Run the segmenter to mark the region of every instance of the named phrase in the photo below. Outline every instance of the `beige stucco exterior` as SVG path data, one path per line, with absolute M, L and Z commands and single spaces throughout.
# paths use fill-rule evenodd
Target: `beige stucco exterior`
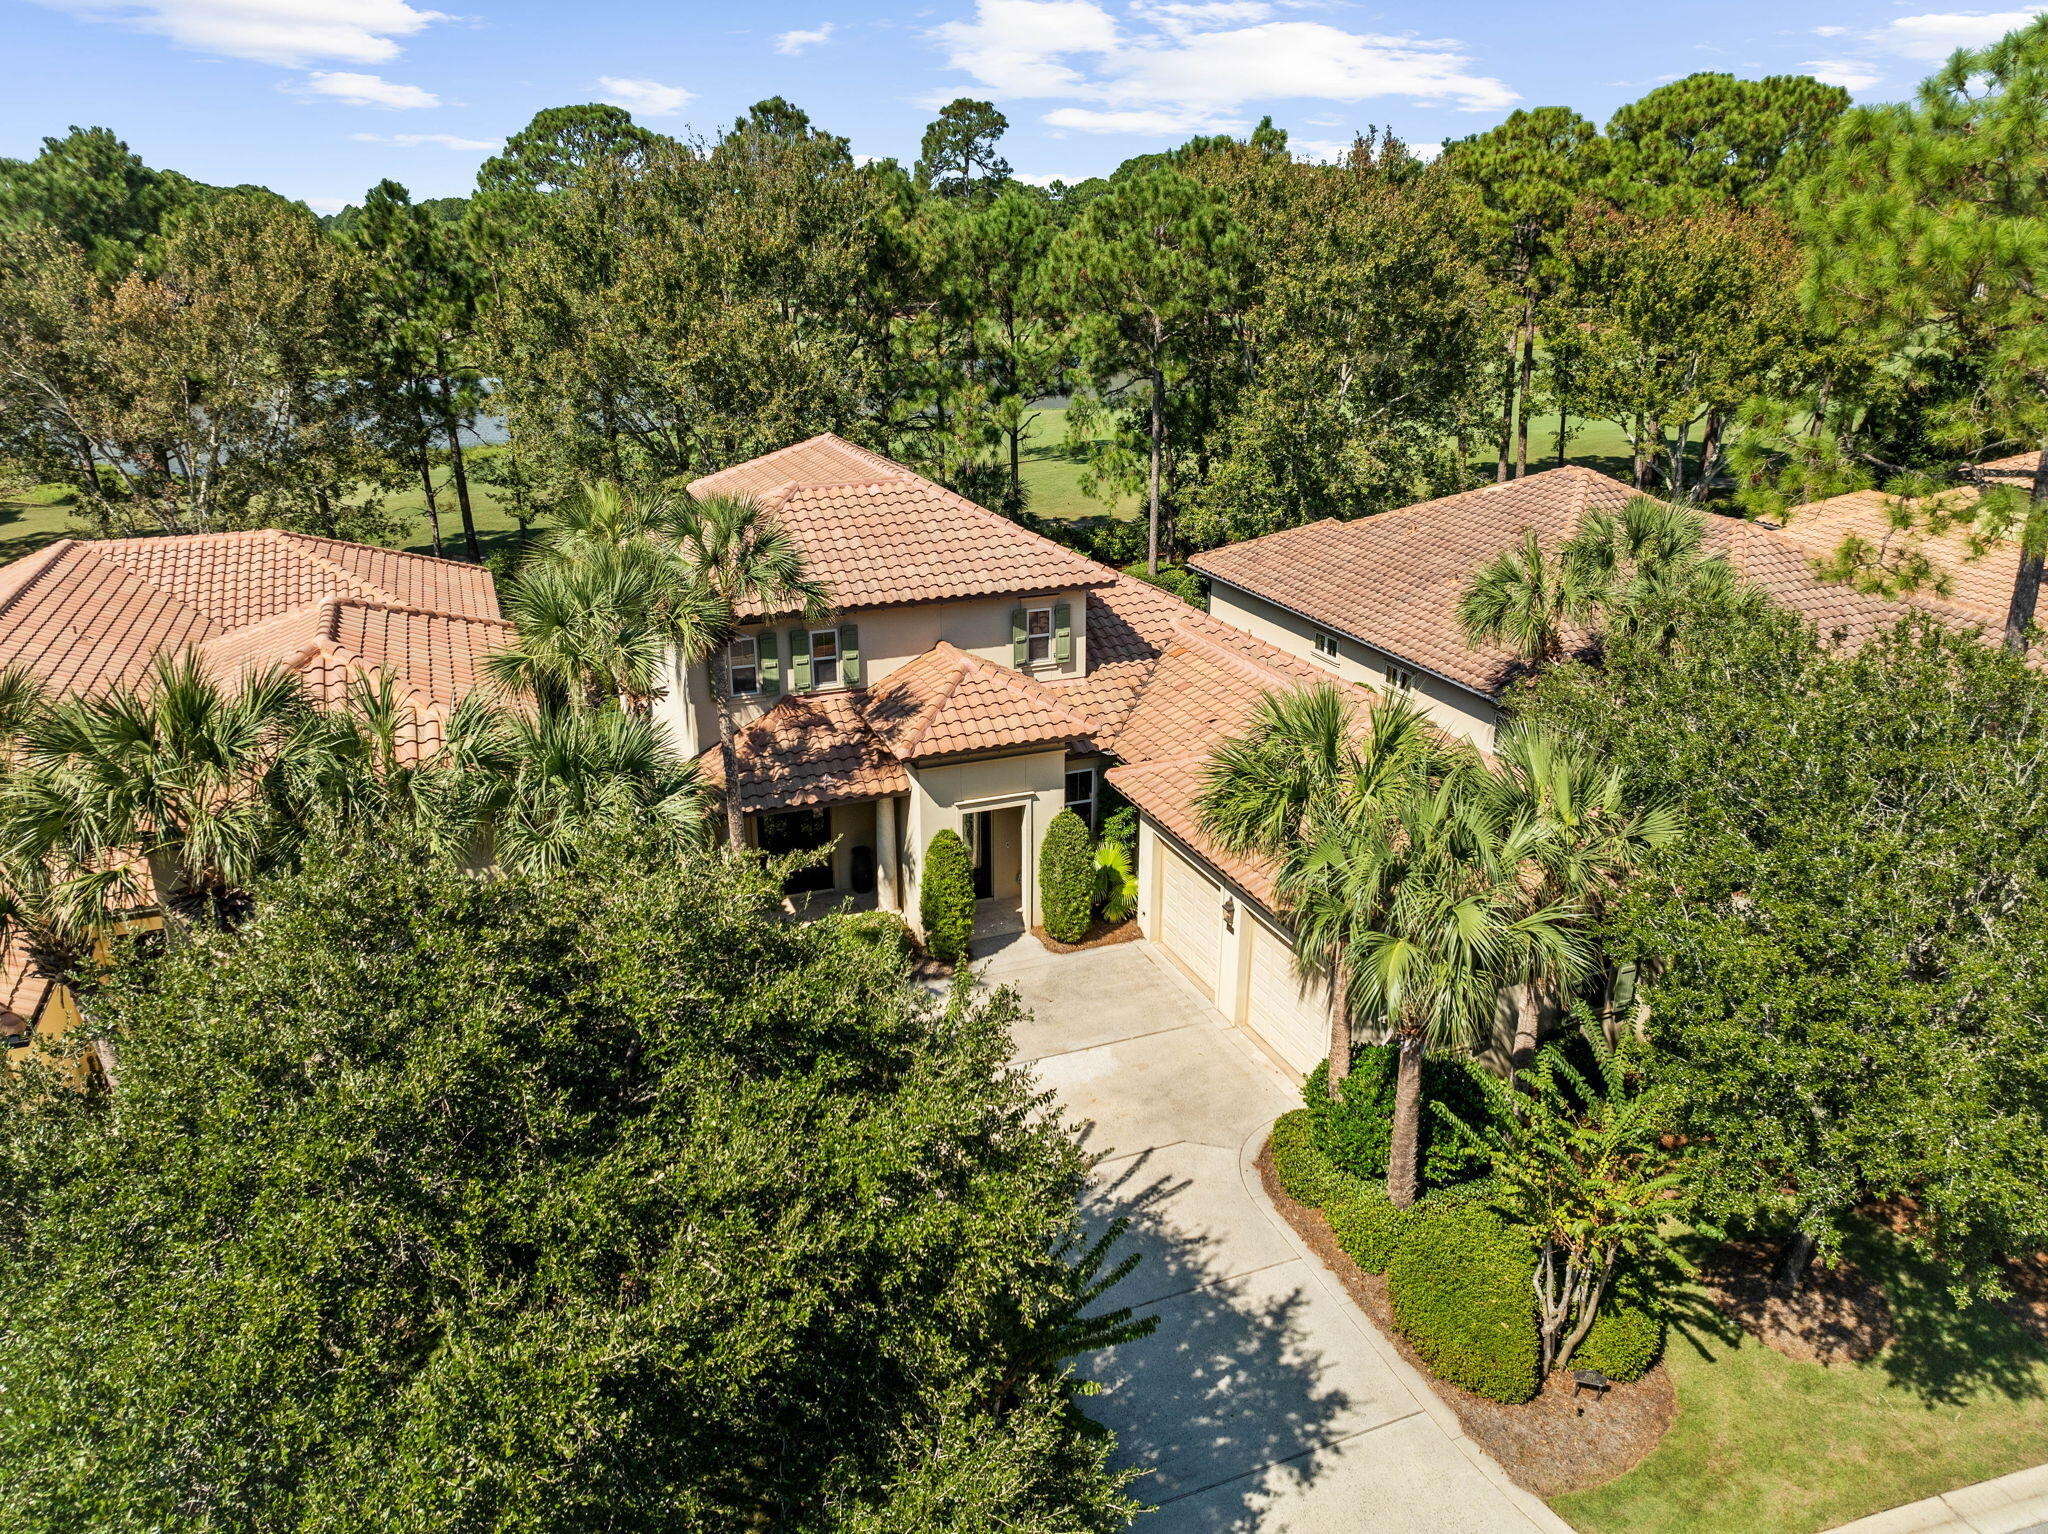
M 1333 659 L 1316 651 L 1313 635 L 1325 631 L 1304 618 L 1238 587 L 1211 579 L 1209 609 L 1212 615 L 1282 650 L 1327 669 L 1335 679 L 1387 691 L 1389 665 L 1407 667 L 1413 678 L 1412 694 L 1437 724 L 1488 751 L 1493 746 L 1498 710 L 1490 699 L 1419 669 L 1401 659 L 1340 634 L 1332 634 L 1339 654 Z
M 1069 606 L 1070 656 L 1064 663 L 1054 660 L 1024 668 L 1025 674 L 1048 681 L 1082 676 L 1087 671 L 1086 591 L 1070 590 L 1023 597 L 1003 597 L 861 610 L 806 624 L 793 621 L 743 626 L 742 633 L 775 632 L 784 693 L 789 690 L 790 670 L 788 636 L 792 628 L 821 629 L 857 625 L 863 685 L 872 686 L 943 641 L 1006 668 L 1013 664 L 1011 621 L 1014 608 Z M 708 665 L 700 662 L 688 666 L 686 677 L 672 665 L 665 695 L 657 703 L 654 712 L 686 755 L 695 755 L 717 741 L 717 724 L 712 709 Z M 734 725 L 744 727 L 779 699 L 752 695 L 734 703 Z
M 1053 817 L 1064 807 L 1067 752 L 1057 749 L 911 768 L 904 869 L 907 915 L 915 915 L 917 882 L 925 848 L 943 829 L 962 834 L 965 816 L 984 810 L 1019 810 L 1021 814 L 992 816 L 998 897 L 1012 867 L 1027 924 L 1037 925 L 1041 919 L 1037 885 L 1037 850 Z

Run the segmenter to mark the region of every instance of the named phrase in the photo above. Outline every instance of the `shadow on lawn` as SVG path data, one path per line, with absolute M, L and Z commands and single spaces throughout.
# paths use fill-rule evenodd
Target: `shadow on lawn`
M 1192 1183 L 1155 1173 L 1151 1150 L 1097 1170 L 1085 1202 L 1087 1223 L 1096 1233 L 1120 1216 L 1132 1222 L 1118 1254 L 1137 1248 L 1145 1261 L 1107 1300 L 1161 1316 L 1153 1336 L 1087 1358 L 1082 1369 L 1103 1388 L 1083 1409 L 1117 1433 L 1118 1461 L 1150 1472 L 1134 1488 L 1137 1497 L 1159 1510 L 1138 1520 L 1138 1533 L 1250 1531 L 1264 1527 L 1277 1492 L 1313 1480 L 1351 1402 L 1348 1394 L 1324 1382 L 1329 1369 L 1308 1340 L 1300 1319 L 1308 1298 L 1299 1291 L 1278 1297 L 1229 1275 L 1216 1234 L 1189 1224 L 1173 1205 Z M 1076 1125 L 1084 1144 L 1095 1126 Z

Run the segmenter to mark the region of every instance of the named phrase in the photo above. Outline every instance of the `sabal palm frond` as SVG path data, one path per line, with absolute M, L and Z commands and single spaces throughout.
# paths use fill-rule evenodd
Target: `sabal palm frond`
M 1481 567 L 1460 600 L 1458 616 L 1466 637 L 1475 645 L 1501 645 L 1526 661 L 1554 660 L 1563 654 L 1570 632 L 1589 623 L 1598 605 L 1599 590 L 1582 565 L 1550 554 L 1533 531 L 1525 532 L 1521 542 Z

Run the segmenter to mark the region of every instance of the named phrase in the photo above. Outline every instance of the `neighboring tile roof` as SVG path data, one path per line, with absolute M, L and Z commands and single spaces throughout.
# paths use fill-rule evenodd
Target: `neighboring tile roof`
M 869 482 L 884 478 L 918 479 L 914 472 L 880 455 L 829 432 L 690 481 L 687 489 L 697 499 L 718 495 L 753 495 L 791 483 L 823 484 Z
M 841 611 L 991 596 L 1048 593 L 1103 584 L 1115 576 L 1107 568 L 931 482 L 908 474 L 853 483 L 789 483 L 761 493 L 757 501 L 802 549 L 810 574 L 825 586 L 834 607 Z M 745 616 L 761 615 L 757 604 L 748 604 Z
M 30 1032 L 50 992 L 50 982 L 34 974 L 30 968 L 26 948 L 17 942 L 0 945 L 0 1043 L 14 1043 L 23 1040 Z
M 1068 743 L 1085 750 L 1096 730 L 1093 724 L 1070 709 L 1053 690 L 1031 678 L 941 642 L 928 652 L 898 669 L 867 692 L 863 710 L 868 726 L 899 760 L 911 762 L 978 752 Z
M 323 604 L 345 602 L 431 612 L 458 619 L 497 620 L 497 601 L 488 571 L 472 565 L 271 530 L 174 537 L 63 541 L 0 570 L 0 666 L 18 666 L 59 691 L 98 692 L 140 680 L 156 656 L 195 644 L 246 660 L 264 643 L 290 644 L 292 635 L 308 633 Z M 287 664 L 296 657 L 273 648 L 269 660 Z
M 747 811 L 791 809 L 831 802 L 849 802 L 908 791 L 909 782 L 903 766 L 870 730 L 862 714 L 860 694 L 851 691 L 789 695 L 736 735 L 734 745 L 741 772 L 741 805 Z M 698 759 L 704 780 L 715 792 L 725 790 L 721 750 L 715 744 Z
M 2007 540 L 1980 552 L 1964 528 L 1934 535 L 1918 529 L 1900 531 L 1893 526 L 1891 514 L 1896 498 L 1868 489 L 1801 505 L 1788 511 L 1775 535 L 1820 560 L 1831 559 L 1851 533 L 1895 558 L 1919 552 L 1945 577 L 1941 588 L 1925 592 L 1922 605 L 1951 607 L 1980 622 L 2002 628 L 2018 568 L 2018 546 Z M 2000 480 L 2016 480 L 2033 474 L 2038 454 L 2027 453 L 1985 464 L 1978 472 Z M 1979 493 L 1974 487 L 1963 487 L 1941 495 L 1942 509 L 1954 510 L 1975 502 Z
M 1637 492 L 1605 475 L 1574 465 L 1348 522 L 1324 520 L 1194 556 L 1190 567 L 1296 613 L 1321 628 L 1350 637 L 1483 695 L 1495 696 L 1521 669 L 1514 654 L 1501 646 L 1475 647 L 1466 642 L 1456 611 L 1475 571 L 1531 531 L 1551 546 L 1569 537 L 1586 512 L 1621 509 Z M 1892 602 L 1819 577 L 1807 550 L 1762 525 L 1707 514 L 1704 547 L 1727 558 L 1740 574 L 1826 631 L 1855 643 L 1899 621 L 1900 609 Z M 1936 599 L 1904 598 L 1949 622 L 1981 621 L 1975 615 Z

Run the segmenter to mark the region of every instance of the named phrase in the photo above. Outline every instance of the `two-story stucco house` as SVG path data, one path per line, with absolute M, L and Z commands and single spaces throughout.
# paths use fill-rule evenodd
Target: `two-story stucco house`
M 1504 692 L 1525 673 L 1510 652 L 1467 642 L 1458 619 L 1459 601 L 1479 568 L 1532 531 L 1550 548 L 1570 537 L 1588 512 L 1620 510 L 1637 492 L 1608 476 L 1574 465 L 1351 521 L 1321 520 L 1196 555 L 1188 563 L 1209 580 L 1212 614 L 1344 681 L 1411 692 L 1440 726 L 1490 748 Z M 1704 548 L 1727 559 L 1744 578 L 1828 632 L 1857 643 L 1903 615 L 1897 602 L 1819 578 L 1813 563 L 1875 517 L 1863 496 L 1797 508 L 1782 527 L 1706 515 Z M 1919 594 L 1901 599 L 1959 627 L 1997 625 L 2004 613 L 1996 572 L 1956 585 L 1947 598 Z M 2010 587 L 2010 559 L 2003 566 L 2004 590 Z
M 1143 583 L 1040 537 L 880 456 L 828 434 L 693 482 L 692 492 L 752 495 L 788 532 L 835 603 L 823 622 L 775 612 L 751 612 L 727 658 L 731 693 L 714 699 L 709 665 L 695 664 L 676 680 L 657 712 L 721 792 L 737 792 L 752 842 L 766 849 L 832 848 L 810 883 L 828 896 L 860 897 L 916 920 L 918 879 L 931 838 L 951 828 L 968 842 L 982 899 L 1032 925 L 1039 921 L 1038 852 L 1052 817 L 1067 807 L 1098 823 L 1106 781 L 1139 808 L 1140 919 L 1145 930 L 1221 1008 L 1293 1072 L 1306 1072 L 1327 1052 L 1328 990 L 1295 976 L 1290 938 L 1263 866 L 1224 856 L 1199 833 L 1194 806 L 1210 750 L 1244 725 L 1261 695 L 1324 680 L 1323 671 Z M 724 783 L 716 711 L 725 708 L 736 726 L 737 785 Z

